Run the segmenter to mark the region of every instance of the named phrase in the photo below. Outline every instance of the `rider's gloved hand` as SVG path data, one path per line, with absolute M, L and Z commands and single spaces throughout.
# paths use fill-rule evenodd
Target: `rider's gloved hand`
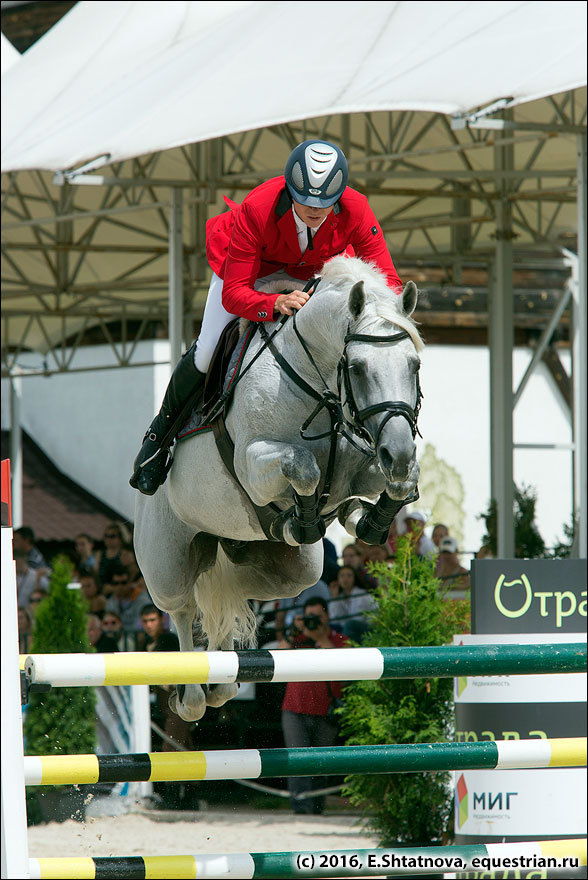
M 306 292 L 301 289 L 296 289 L 279 295 L 274 304 L 274 314 L 290 315 L 294 314 L 294 310 L 299 310 L 307 302 L 310 297 L 309 293 Z

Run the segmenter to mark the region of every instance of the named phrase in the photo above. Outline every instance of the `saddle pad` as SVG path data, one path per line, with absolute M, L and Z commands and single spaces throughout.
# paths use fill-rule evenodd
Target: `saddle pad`
M 219 392 L 228 390 L 234 381 L 239 375 L 245 353 L 256 329 L 256 324 L 250 324 L 238 339 L 230 357 L 222 388 L 219 388 Z M 198 434 L 212 429 L 212 425 L 202 422 L 201 402 L 194 407 L 188 420 L 177 435 L 177 441 L 180 442 Z M 210 411 L 210 404 L 214 401 L 210 400 L 206 402 L 206 410 Z M 226 405 L 226 410 L 230 405 L 230 398 Z

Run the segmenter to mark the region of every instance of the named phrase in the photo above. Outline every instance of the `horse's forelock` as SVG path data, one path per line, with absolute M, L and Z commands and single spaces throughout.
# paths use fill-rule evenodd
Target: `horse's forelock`
M 408 333 L 417 351 L 424 349 L 424 343 L 413 320 L 402 312 L 402 295 L 392 293 L 383 274 L 373 264 L 367 263 L 357 258 L 339 256 L 330 260 L 324 265 L 321 276 L 324 281 L 338 288 L 350 288 L 359 281 L 363 281 L 366 301 L 366 307 L 355 323 L 354 330 L 358 332 L 372 324 L 376 318 L 383 319 L 399 327 Z
M 366 289 L 366 305 L 365 314 L 358 319 L 358 328 L 356 332 L 361 332 L 360 328 L 368 323 L 372 323 L 375 317 L 382 319 L 394 325 L 407 332 L 417 351 L 424 350 L 424 343 L 413 319 L 402 312 L 400 307 L 401 295 L 393 295 L 388 288 L 386 297 L 374 296 L 372 290 Z M 369 307 L 372 303 L 374 307 L 372 311 Z

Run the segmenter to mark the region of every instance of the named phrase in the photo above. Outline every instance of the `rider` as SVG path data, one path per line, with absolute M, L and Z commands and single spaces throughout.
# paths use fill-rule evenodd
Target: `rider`
M 179 361 L 172 375 L 160 410 L 148 429 L 135 462 L 130 484 L 144 494 L 152 496 L 165 479 L 167 456 L 161 446 L 164 437 L 184 406 L 203 386 L 212 355 L 222 330 L 236 315 L 257 322 L 277 320 L 280 315 L 291 315 L 310 299 L 303 286 L 333 256 L 346 253 L 370 262 L 383 272 L 392 291 L 400 294 L 402 286 L 387 248 L 383 234 L 365 196 L 347 186 L 348 170 L 347 160 L 339 147 L 323 140 L 306 140 L 293 150 L 286 163 L 284 175 L 271 179 L 252 190 L 240 206 L 225 197 L 229 210 L 207 221 L 207 256 L 213 272 L 199 337 Z M 297 282 L 293 290 L 280 294 L 259 292 L 253 286 L 260 280 L 280 279 Z

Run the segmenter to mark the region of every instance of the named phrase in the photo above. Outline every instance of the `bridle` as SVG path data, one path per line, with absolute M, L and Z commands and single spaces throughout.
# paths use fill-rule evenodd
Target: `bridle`
M 385 336 L 349 333 L 349 328 L 344 340 L 344 349 L 337 366 L 337 392 L 332 391 L 328 386 L 305 339 L 296 325 L 296 311 L 292 317 L 292 325 L 297 338 L 307 357 L 323 386 L 322 390 L 317 390 L 296 372 L 277 349 L 263 324 L 258 325 L 263 340 L 280 366 L 295 384 L 318 403 L 316 407 L 300 428 L 300 436 L 309 442 L 329 437 L 330 441 L 329 456 L 322 493 L 319 500 L 321 510 L 329 496 L 335 465 L 338 436 L 342 436 L 363 454 L 369 457 L 375 456 L 382 430 L 391 418 L 400 416 L 406 419 L 410 426 L 413 438 L 419 433 L 417 424 L 422 398 L 418 372 L 416 376 L 416 400 L 414 408 L 402 401 L 386 401 L 359 409 L 353 391 L 347 354 L 347 345 L 352 342 L 366 342 L 372 344 L 393 344 L 411 336 L 405 330 Z M 331 429 L 320 434 L 308 435 L 307 430 L 323 408 L 327 410 L 331 421 Z M 365 424 L 366 420 L 382 411 L 388 414 L 380 422 L 374 436 Z M 349 412 L 350 418 L 345 415 L 345 408 Z
M 359 409 L 353 391 L 347 354 L 347 345 L 351 342 L 361 342 L 373 344 L 393 344 L 411 336 L 404 330 L 397 333 L 388 335 L 353 334 L 348 332 L 344 339 L 344 350 L 337 367 L 339 396 L 341 396 L 341 383 L 344 388 L 347 406 L 352 417 L 352 424 L 355 430 L 364 438 L 368 445 L 375 452 L 383 429 L 390 419 L 397 416 L 403 416 L 409 424 L 413 439 L 420 433 L 418 429 L 418 419 L 423 395 L 420 386 L 418 369 L 416 375 L 416 400 L 414 408 L 402 401 L 386 401 Z M 371 434 L 364 421 L 381 412 L 386 412 L 387 416 L 379 423 L 375 436 Z

